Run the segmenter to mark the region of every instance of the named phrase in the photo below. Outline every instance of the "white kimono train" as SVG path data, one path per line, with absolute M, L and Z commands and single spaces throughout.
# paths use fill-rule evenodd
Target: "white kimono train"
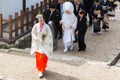
M 70 44 L 71 46 L 71 41 L 72 43 L 75 39 L 74 30 L 76 29 L 77 25 L 77 18 L 74 14 L 73 12 L 74 10 L 72 3 L 68 2 L 65 2 L 63 5 L 64 14 L 63 14 L 61 22 L 62 22 L 62 26 L 64 33 L 63 37 L 63 41 L 65 45 L 68 44 L 69 45 Z M 67 9 L 69 11 L 70 11 L 71 14 L 66 14 Z M 73 26 L 72 27 L 72 28 L 69 27 Z
M 44 23 L 42 31 L 40 31 L 40 23 L 38 23 L 34 25 L 31 33 L 32 34 L 32 38 L 31 51 L 31 55 L 35 53 L 36 52 L 44 53 L 45 54 L 49 57 L 52 53 L 53 49 L 53 42 L 52 33 L 50 27 L 45 23 Z M 42 39 L 41 40 L 43 34 L 46 34 L 45 40 L 43 42 Z

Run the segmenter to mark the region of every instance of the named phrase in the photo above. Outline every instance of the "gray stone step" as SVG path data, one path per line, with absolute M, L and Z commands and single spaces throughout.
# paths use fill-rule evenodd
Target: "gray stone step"
M 6 76 L 0 75 L 0 80 L 15 80 L 17 79 L 8 78 L 4 77 Z

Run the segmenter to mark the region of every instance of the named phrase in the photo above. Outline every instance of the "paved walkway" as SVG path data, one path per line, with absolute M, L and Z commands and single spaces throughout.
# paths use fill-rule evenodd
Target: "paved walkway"
M 111 67 L 107 66 L 107 63 L 95 61 L 92 61 L 81 59 L 75 63 L 72 62 L 75 62 L 71 60 L 65 61 L 58 61 L 53 59 L 49 61 L 47 71 L 45 73 L 45 78 L 43 79 L 41 79 L 42 80 L 120 80 L 120 74 L 119 76 L 120 67 L 114 67 L 116 66 Z M 35 67 L 35 59 L 32 55 L 32 58 L 29 54 L 17 52 L 12 52 L 6 53 L 0 52 L 0 75 L 4 77 L 2 78 L 7 78 L 4 80 L 40 80 L 40 79 L 37 77 L 37 71 Z M 57 57 L 56 55 L 55 57 Z
M 63 61 L 63 62 L 52 60 L 49 61 L 47 71 L 45 73 L 45 78 L 40 80 L 119 80 L 120 80 L 119 71 L 120 73 L 120 68 L 115 66 L 111 67 L 107 66 L 107 63 L 95 61 L 91 61 L 82 59 L 81 60 L 75 63 L 70 64 L 72 63 L 69 61 Z M 15 53 L 13 52 L 8 53 L 4 53 L 0 52 L 0 75 L 4 77 L 5 78 L 10 78 L 5 80 L 39 80 L 37 76 L 37 71 L 35 67 L 35 59 L 32 55 L 32 57 L 28 54 L 25 55 L 27 56 L 21 55 L 19 55 L 21 53 L 18 52 L 14 52 L 19 54 L 17 55 L 13 54 Z M 55 57 L 57 57 L 56 55 Z

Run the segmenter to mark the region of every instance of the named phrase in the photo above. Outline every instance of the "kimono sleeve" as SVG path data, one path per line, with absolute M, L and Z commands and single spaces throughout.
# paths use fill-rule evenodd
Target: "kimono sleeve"
M 72 26 L 74 29 L 75 30 L 77 26 L 77 18 L 78 17 L 74 16 L 74 21 L 72 25 Z
M 47 34 L 45 42 L 46 43 L 46 47 L 44 48 L 46 48 L 45 53 L 47 56 L 51 56 L 53 51 L 53 41 L 52 32 L 49 26 L 47 25 L 46 24 L 47 29 L 45 30 L 47 30 Z
M 31 55 L 35 53 L 37 45 L 36 42 L 37 39 L 36 34 L 37 34 L 36 31 L 36 25 L 34 25 L 32 29 L 32 33 L 31 31 L 32 36 L 31 49 L 30 55 L 31 53 Z

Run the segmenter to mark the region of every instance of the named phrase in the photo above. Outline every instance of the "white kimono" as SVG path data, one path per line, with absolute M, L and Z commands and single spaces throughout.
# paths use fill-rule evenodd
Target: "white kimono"
M 63 39 L 64 44 L 71 42 L 73 42 L 75 39 L 74 31 L 76 28 L 77 24 L 77 20 L 76 16 L 72 13 L 73 14 L 65 14 L 64 12 L 62 19 L 62 27 L 64 32 Z M 72 26 L 72 28 L 69 27 Z
M 52 33 L 50 27 L 45 23 L 44 23 L 42 31 L 40 31 L 40 23 L 38 23 L 34 25 L 31 33 L 32 35 L 31 51 L 31 55 L 35 53 L 36 52 L 44 53 L 45 54 L 49 57 L 52 53 L 53 49 L 53 39 L 52 41 L 53 37 L 52 39 Z M 45 40 L 43 42 L 42 39 L 42 35 L 45 34 L 46 34 Z
M 65 2 L 63 5 L 63 9 L 64 13 L 62 17 L 61 24 L 62 22 L 62 27 L 64 32 L 63 39 L 64 45 L 68 46 L 72 46 L 72 43 L 75 39 L 74 30 L 76 29 L 77 23 L 77 18 L 74 14 L 73 12 L 74 10 L 73 4 L 70 2 Z M 70 11 L 71 14 L 66 14 L 66 11 Z M 71 25 L 72 27 L 70 30 Z

